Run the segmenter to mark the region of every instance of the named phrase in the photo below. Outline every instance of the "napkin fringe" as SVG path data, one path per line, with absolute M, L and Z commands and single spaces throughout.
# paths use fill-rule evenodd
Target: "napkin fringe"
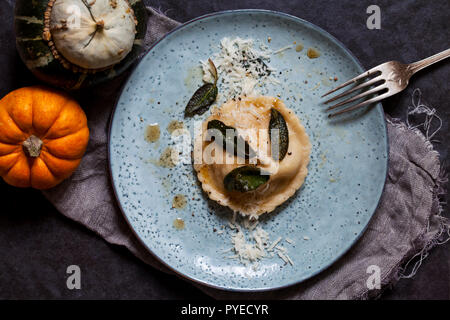
M 163 10 L 161 6 L 157 6 L 159 7 L 147 7 L 147 11 L 150 13 L 152 13 L 152 9 L 157 12 L 157 13 L 161 15 L 168 16 L 168 12 L 172 11 L 174 10 L 170 8 L 164 11 Z
M 397 280 L 404 278 L 407 279 L 414 277 L 425 258 L 427 258 L 430 250 L 436 246 L 444 244 L 450 240 L 450 220 L 442 215 L 446 201 L 442 199 L 442 196 L 446 194 L 446 184 L 448 180 L 445 170 L 441 166 L 441 171 L 433 191 L 434 202 L 437 203 L 438 209 L 438 213 L 430 218 L 427 224 L 427 227 L 423 235 L 419 237 L 418 241 L 423 243 L 424 239 L 430 231 L 430 227 L 431 219 L 436 219 L 438 224 L 438 231 L 431 239 L 425 240 L 422 249 L 413 255 L 398 271 L 396 276 Z
M 425 230 L 414 242 L 420 244 L 411 257 L 400 262 L 397 270 L 394 274 L 392 279 L 387 287 L 392 287 L 399 279 L 408 279 L 413 278 L 419 269 L 423 261 L 428 257 L 430 250 L 437 246 L 450 241 L 450 220 L 442 215 L 444 208 L 447 204 L 444 197 L 447 193 L 448 174 L 441 163 L 439 175 L 435 180 L 434 186 L 432 186 L 433 204 L 438 207 L 437 214 L 430 216 Z M 434 149 L 433 142 L 439 142 L 432 138 L 440 131 L 442 124 L 442 120 L 437 114 L 435 109 L 429 107 L 421 102 L 421 90 L 417 88 L 413 91 L 412 98 L 412 106 L 409 107 L 407 113 L 406 124 L 397 118 L 391 118 L 386 120 L 397 128 L 405 130 L 411 130 L 423 140 L 430 153 L 435 156 L 439 164 L 440 153 Z M 427 239 L 430 234 L 430 227 L 433 218 L 437 220 L 433 222 L 438 224 L 437 232 L 431 238 Z M 420 121 L 415 125 L 411 124 L 411 115 L 424 116 L 424 120 Z M 433 129 L 433 123 L 437 120 L 439 124 Z M 380 292 L 377 296 L 381 296 Z M 424 132 L 419 129 L 422 128 Z
M 447 189 L 448 175 L 444 168 L 444 165 L 440 165 L 440 169 L 438 177 L 434 181 L 434 186 L 432 186 L 433 206 L 437 206 L 437 213 L 429 217 L 426 229 L 413 241 L 418 246 L 410 252 L 394 267 L 386 275 L 381 282 L 381 289 L 377 290 L 367 290 L 357 298 L 363 300 L 372 299 L 379 299 L 386 290 L 392 288 L 401 279 L 410 279 L 415 276 L 423 262 L 428 256 L 430 251 L 435 247 L 450 241 L 450 220 L 442 215 L 446 201 L 441 197 L 447 194 Z M 387 116 L 385 120 L 398 129 L 403 130 L 410 130 L 423 139 L 426 146 L 439 164 L 440 153 L 434 149 L 434 147 L 430 139 L 418 128 L 422 127 L 426 129 L 424 123 L 428 120 L 427 116 L 423 122 L 414 126 L 407 122 L 406 124 L 400 119 Z M 438 223 L 437 232 L 432 232 L 435 234 L 427 240 L 427 235 L 430 236 L 431 225 L 432 219 L 436 219 L 435 223 Z M 439 127 L 433 134 L 433 137 L 440 129 Z M 414 114 L 421 114 L 416 109 Z M 408 109 L 408 117 L 412 111 Z M 440 119 L 434 112 L 434 116 Z

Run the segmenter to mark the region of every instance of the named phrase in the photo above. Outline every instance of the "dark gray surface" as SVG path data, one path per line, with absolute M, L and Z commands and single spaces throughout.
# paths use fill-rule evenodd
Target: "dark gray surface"
M 39 299 L 58 298 L 92 298 L 209 299 L 201 291 L 181 280 L 150 268 L 122 248 L 110 245 L 89 231 L 59 214 L 38 191 L 12 188 L 0 182 L 2 205 L 0 213 L 0 298 L 6 299 L 35 298 Z M 221 10 L 247 8 L 263 8 L 285 12 L 305 19 L 327 30 L 345 44 L 367 68 L 388 60 L 411 62 L 450 47 L 450 4 L 449 0 L 395 1 L 361 1 L 343 0 L 337 1 L 313 0 L 305 1 L 259 0 L 203 1 L 170 0 L 166 1 L 145 1 L 177 20 L 186 21 L 200 15 Z M 442 131 L 434 137 L 441 142 L 434 144 L 443 159 L 448 159 L 450 134 L 449 126 L 450 106 L 448 101 L 450 61 L 446 61 L 417 75 L 405 92 L 385 101 L 385 110 L 392 116 L 404 118 L 414 88 L 421 88 L 425 101 L 437 109 L 443 121 Z M 450 299 L 450 242 L 433 250 L 414 278 L 400 280 L 394 288 L 385 292 L 383 299 Z M 38 83 L 20 61 L 14 46 L 13 21 L 12 0 L 3 0 L 0 9 L 0 69 L 0 98 L 13 89 Z M 365 27 L 367 6 L 376 3 L 382 8 L 382 30 L 369 30 Z M 71 291 L 66 288 L 66 267 L 71 264 L 80 265 L 82 272 L 82 289 Z M 448 172 L 450 168 L 448 160 L 445 165 Z M 446 207 L 444 215 L 449 216 L 449 211 Z

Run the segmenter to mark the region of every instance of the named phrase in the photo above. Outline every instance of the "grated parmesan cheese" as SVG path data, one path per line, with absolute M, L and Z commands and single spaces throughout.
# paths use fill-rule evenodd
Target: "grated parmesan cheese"
M 220 89 L 219 92 L 226 92 L 222 97 L 226 100 L 242 95 L 247 96 L 259 95 L 255 87 L 261 87 L 266 83 L 280 84 L 272 75 L 275 70 L 268 65 L 272 53 L 268 47 L 261 45 L 258 51 L 254 46 L 254 41 L 251 39 L 242 39 L 238 37 L 233 39 L 227 38 L 223 38 L 220 43 L 220 51 L 211 57 L 216 67 L 221 80 L 218 85 Z M 203 80 L 206 82 L 213 82 L 214 80 L 210 70 L 210 64 L 206 61 L 201 61 L 203 70 Z
M 289 263 L 289 261 L 285 255 L 281 252 L 278 252 L 278 256 L 286 263 Z
M 244 234 L 239 228 L 236 234 L 234 234 L 231 239 L 234 246 L 234 250 L 241 261 L 246 264 L 248 261 L 253 262 L 260 259 L 266 255 L 264 249 L 259 246 L 258 244 L 253 244 L 246 241 Z M 262 239 L 257 240 L 255 239 L 258 243 Z
M 232 247 L 221 252 L 226 253 L 231 251 L 235 253 L 234 255 L 226 256 L 227 259 L 237 259 L 245 265 L 252 263 L 253 270 L 256 270 L 259 266 L 258 261 L 264 258 L 272 258 L 276 256 L 283 260 L 285 264 L 295 265 L 290 257 L 289 257 L 287 248 L 280 245 L 283 238 L 279 237 L 270 244 L 270 237 L 268 233 L 258 225 L 260 221 L 250 221 L 248 217 L 243 218 L 242 224 L 244 228 L 243 230 L 240 225 L 236 220 L 236 216 L 234 216 L 229 223 L 230 228 L 234 230 L 231 236 Z M 293 244 L 293 240 L 286 238 L 286 242 Z
M 295 243 L 295 241 L 289 238 L 287 238 L 284 240 L 290 244 L 294 245 Z
M 293 46 L 294 45 L 290 45 L 283 47 L 275 51 L 273 54 L 278 54 L 283 52 L 287 50 L 292 48 Z
M 269 251 L 273 250 L 273 248 L 283 239 L 280 237 L 272 243 L 268 249 Z

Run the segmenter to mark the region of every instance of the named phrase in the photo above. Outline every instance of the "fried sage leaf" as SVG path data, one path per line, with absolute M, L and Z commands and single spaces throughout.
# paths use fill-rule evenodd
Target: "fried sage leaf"
M 215 84 L 207 83 L 201 87 L 197 90 L 189 101 L 186 107 L 185 112 L 185 117 L 191 117 L 195 115 L 200 115 L 207 111 L 211 105 L 216 99 L 218 92 L 217 86 Z
M 255 190 L 259 187 L 264 184 L 269 180 L 270 176 L 264 173 L 260 168 L 253 166 L 242 166 L 244 167 L 239 167 L 233 170 L 225 176 L 224 181 L 224 185 L 227 191 L 249 192 Z
M 283 160 L 288 150 L 289 144 L 289 133 L 287 125 L 284 118 L 281 113 L 277 110 L 273 108 L 271 110 L 271 118 L 269 124 L 269 133 L 271 141 L 272 158 L 279 161 Z
M 209 59 L 210 69 L 212 74 L 214 78 L 214 83 L 206 83 L 196 91 L 189 101 L 185 109 L 185 117 L 191 117 L 195 115 L 200 115 L 207 111 L 211 104 L 216 100 L 218 93 L 217 83 L 218 77 L 217 69 L 211 59 Z
M 210 130 L 215 129 L 219 131 L 222 136 L 223 150 L 233 150 L 234 155 L 247 159 L 252 158 L 256 156 L 255 152 L 245 140 L 240 136 L 238 134 L 236 129 L 230 126 L 225 125 L 224 123 L 219 120 L 210 120 L 207 125 L 207 129 Z

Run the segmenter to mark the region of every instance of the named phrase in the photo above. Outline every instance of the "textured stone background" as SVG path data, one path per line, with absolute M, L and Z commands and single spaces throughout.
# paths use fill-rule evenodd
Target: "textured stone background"
M 91 232 L 64 217 L 37 191 L 12 188 L 0 181 L 0 196 L 3 201 L 0 213 L 0 298 L 6 299 L 37 298 L 82 298 L 199 299 L 209 299 L 204 294 L 184 281 L 157 271 L 145 265 L 124 249 L 109 245 Z M 263 8 L 285 12 L 305 19 L 323 28 L 338 38 L 357 56 L 366 68 L 391 60 L 410 62 L 426 57 L 449 47 L 450 43 L 450 2 L 446 0 L 359 1 L 345 0 L 310 0 L 306 1 L 270 0 L 232 0 L 224 1 L 198 0 L 149 0 L 145 2 L 158 8 L 172 18 L 183 22 L 203 14 L 221 10 L 247 8 Z M 449 118 L 450 114 L 449 91 L 450 60 L 432 67 L 416 76 L 406 91 L 385 101 L 384 106 L 387 113 L 395 117 L 404 118 L 414 88 L 421 88 L 424 100 L 437 109 L 443 121 L 443 128 L 436 137 L 440 142 L 435 145 L 443 160 L 447 159 L 450 148 Z M 394 288 L 385 292 L 383 299 L 450 299 L 450 242 L 433 250 L 414 278 L 400 280 Z M 15 88 L 38 83 L 21 62 L 15 50 L 13 27 L 13 10 L 14 0 L 1 0 L 0 11 L 0 98 Z M 76 264 L 82 268 L 82 289 L 71 291 L 66 288 L 66 266 Z M 382 30 L 368 30 L 365 25 L 367 16 L 366 9 L 371 3 L 381 6 Z M 447 160 L 445 168 L 449 171 L 450 165 Z M 444 215 L 449 216 L 448 207 Z

